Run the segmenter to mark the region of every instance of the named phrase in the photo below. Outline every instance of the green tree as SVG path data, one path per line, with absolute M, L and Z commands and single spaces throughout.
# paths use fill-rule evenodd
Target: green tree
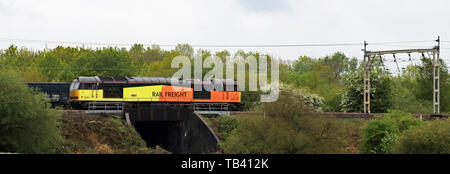
M 433 64 L 430 59 L 422 58 L 422 64 L 419 68 L 417 76 L 415 77 L 418 85 L 413 91 L 417 98 L 424 100 L 433 101 Z M 449 74 L 446 63 L 441 59 L 440 60 L 441 65 L 439 70 L 440 72 L 440 84 L 439 82 L 440 88 L 440 107 L 441 111 L 446 112 L 450 112 L 450 95 L 446 95 L 450 93 L 450 81 Z
M 341 77 L 344 72 L 349 70 L 349 58 L 344 55 L 343 53 L 338 52 L 331 56 L 332 57 L 327 56 L 324 58 L 320 60 L 330 68 L 331 77 L 328 79 L 331 81 L 336 81 L 340 80 Z
M 49 79 L 51 81 L 59 81 L 63 78 L 60 77 L 64 74 L 64 66 L 62 61 L 60 57 L 57 57 L 51 54 L 46 54 L 40 61 L 38 66 L 41 72 L 46 75 Z
M 164 57 L 167 57 L 169 53 L 169 51 L 162 50 L 158 45 L 152 45 L 151 47 L 147 47 L 147 49 L 144 53 L 144 60 L 145 62 L 162 61 Z
M 178 44 L 175 49 L 175 51 L 179 52 L 181 55 L 186 56 L 192 58 L 194 54 L 194 49 L 188 44 Z
M 314 59 L 304 56 L 301 57 L 291 65 L 287 64 L 281 64 L 280 72 L 281 80 L 287 83 L 306 90 L 311 93 L 315 93 L 324 98 L 324 102 L 326 106 L 324 111 L 341 111 L 342 95 L 344 87 L 343 78 L 356 69 L 357 61 L 355 58 L 351 59 L 345 56 L 343 53 L 338 52 L 333 55 L 318 59 Z
M 392 80 L 386 71 L 383 71 L 380 67 L 376 67 L 371 71 L 370 88 L 370 92 L 371 112 L 376 113 L 386 113 L 391 106 L 392 102 L 391 95 L 392 97 L 392 91 L 391 86 Z M 363 112 L 363 105 L 364 87 L 363 78 L 364 72 L 361 66 L 358 71 L 351 73 L 345 77 L 345 84 L 346 88 L 344 93 L 343 93 L 341 106 L 345 112 Z
M 422 99 L 417 97 L 415 90 L 419 87 L 418 82 L 414 79 L 416 79 L 419 73 L 419 67 L 411 65 L 405 68 L 399 76 L 393 77 L 392 84 L 392 106 L 389 108 L 393 109 L 400 110 L 411 113 L 432 113 L 432 101 Z M 428 94 L 431 95 L 431 92 Z
M 60 115 L 50 108 L 49 100 L 45 98 L 45 94 L 39 93 L 35 93 L 22 82 L 16 74 L 9 72 L 0 72 L 0 102 L 0 151 L 7 152 L 30 153 L 58 153 L 63 151 L 62 147 L 63 141 L 60 133 L 58 129 Z
M 312 58 L 306 56 L 302 56 L 297 60 L 293 63 L 293 65 L 294 71 L 300 74 L 305 73 L 311 71 L 315 62 Z
M 78 72 L 74 73 L 78 76 L 132 76 L 137 73 L 136 67 L 133 63 L 129 57 L 127 50 L 118 48 L 108 47 L 109 48 L 99 49 L 92 51 L 83 52 L 80 57 L 73 65 L 73 69 Z

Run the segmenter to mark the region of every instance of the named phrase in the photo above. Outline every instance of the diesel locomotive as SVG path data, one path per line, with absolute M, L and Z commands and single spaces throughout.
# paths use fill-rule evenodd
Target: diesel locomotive
M 73 80 L 70 89 L 70 103 L 73 107 L 78 108 L 86 109 L 89 102 L 125 102 L 166 103 L 179 103 L 192 104 L 196 103 L 207 104 L 227 104 L 230 111 L 241 109 L 241 93 L 237 85 L 236 81 L 227 79 L 196 80 L 192 79 L 183 79 L 156 77 L 105 77 L 93 76 L 91 77 L 79 77 Z M 195 89 L 202 89 L 200 90 L 193 90 Z

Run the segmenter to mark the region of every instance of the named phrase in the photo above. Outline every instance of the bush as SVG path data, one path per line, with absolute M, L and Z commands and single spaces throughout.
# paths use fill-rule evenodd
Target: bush
M 237 117 L 237 126 L 231 130 L 226 139 L 219 144 L 225 153 L 248 153 L 252 154 L 269 153 L 281 154 L 306 153 L 348 153 L 348 145 L 344 137 L 347 130 L 341 128 L 345 127 L 337 120 L 321 116 L 310 104 L 306 104 L 303 97 L 295 93 L 291 90 L 281 90 L 278 101 L 271 103 L 262 103 L 258 109 L 266 114 L 257 115 L 241 116 Z M 235 121 L 224 121 L 223 124 L 227 124 L 233 127 Z
M 380 147 L 381 145 L 381 151 L 387 153 L 387 152 L 391 152 L 392 147 L 397 141 L 399 136 L 397 134 L 393 133 L 387 133 L 383 138 L 381 141 Z
M 427 122 L 423 125 L 413 127 L 404 132 L 398 139 L 398 141 L 392 148 L 392 153 L 411 154 L 446 154 L 450 153 L 450 120 L 436 120 Z
M 20 80 L 16 74 L 9 72 L 0 72 L 0 151 L 5 152 L 32 153 L 58 153 L 63 151 L 63 140 L 58 129 L 60 114 L 50 108 L 49 100 L 44 93 L 35 93 L 25 84 Z
M 332 153 L 349 153 L 354 152 L 350 147 L 347 136 L 347 129 L 337 120 L 326 118 L 319 116 L 311 116 L 297 117 L 294 122 L 279 117 L 257 116 L 254 115 L 250 116 L 240 116 L 238 119 L 238 127 L 232 131 L 228 138 L 219 144 L 225 153 L 261 154 L 291 154 Z
M 238 125 L 238 121 L 234 117 L 228 116 L 223 116 L 221 117 L 220 117 L 219 121 L 220 127 L 219 125 L 220 138 L 224 140 L 226 140 L 232 132 L 232 131 L 236 129 Z
M 386 153 L 390 151 L 391 146 L 395 143 L 396 139 L 400 133 L 406 130 L 411 126 L 423 124 L 421 120 L 413 117 L 409 114 L 405 112 L 401 111 L 394 110 L 390 110 L 389 113 L 385 114 L 370 121 L 365 124 L 363 128 L 363 136 L 360 148 L 360 153 Z
M 237 118 L 234 116 L 229 116 L 223 115 L 221 116 L 202 116 L 202 118 L 211 128 L 216 134 L 221 141 L 226 140 L 232 132 L 233 130 L 237 128 L 239 123 L 238 122 Z
M 309 94 L 301 90 L 292 88 L 287 85 L 282 85 L 280 91 L 278 100 L 274 102 L 269 102 L 261 103 L 257 110 L 261 111 L 267 115 L 273 117 L 280 117 L 288 119 L 292 119 L 293 117 L 307 115 L 311 115 L 316 112 L 322 110 L 323 102 L 322 98 L 321 98 L 316 95 Z

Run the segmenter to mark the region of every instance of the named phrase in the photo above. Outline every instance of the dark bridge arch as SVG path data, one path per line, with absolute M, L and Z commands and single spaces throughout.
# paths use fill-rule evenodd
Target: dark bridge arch
M 149 102 L 147 103 L 126 103 L 124 106 L 124 113 L 129 121 L 142 136 L 149 146 L 153 146 L 160 145 L 173 153 L 193 153 L 197 154 L 204 153 L 211 153 L 219 150 L 218 146 L 219 140 L 213 131 L 199 115 L 195 114 L 192 104 L 169 104 L 171 103 L 159 104 Z

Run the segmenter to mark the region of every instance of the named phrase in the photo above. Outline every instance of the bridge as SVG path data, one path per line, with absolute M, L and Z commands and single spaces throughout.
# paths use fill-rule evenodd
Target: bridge
M 219 140 L 215 133 L 199 115 L 200 114 L 194 112 L 195 105 L 191 104 L 183 104 L 179 103 L 173 104 L 147 103 L 125 103 L 123 107 L 123 111 L 126 121 L 138 131 L 149 146 L 160 145 L 164 148 L 174 153 L 193 153 L 198 154 L 215 152 L 219 150 L 218 146 Z
M 89 102 L 87 110 L 85 110 L 85 114 L 114 114 L 123 115 L 127 123 L 135 128 L 141 135 L 148 145 L 153 146 L 160 145 L 164 148 L 174 153 L 209 153 L 219 151 L 218 146 L 219 140 L 212 130 L 199 115 L 231 115 L 227 103 L 165 103 L 143 102 Z

